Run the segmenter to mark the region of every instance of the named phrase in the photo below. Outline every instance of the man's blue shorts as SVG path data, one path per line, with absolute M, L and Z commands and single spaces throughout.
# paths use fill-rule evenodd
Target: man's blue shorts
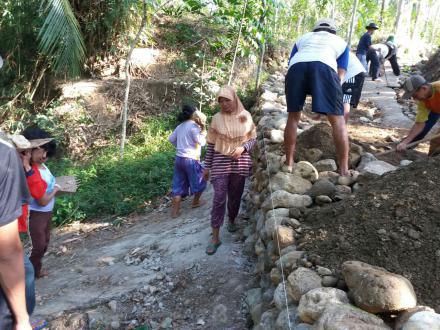
M 344 115 L 342 99 L 343 95 L 339 77 L 333 69 L 324 63 L 317 61 L 312 62 L 301 62 L 293 64 L 289 69 L 285 79 L 285 92 L 288 112 L 297 112 L 302 110 L 305 102 L 307 94 L 312 96 L 312 112 L 330 115 Z

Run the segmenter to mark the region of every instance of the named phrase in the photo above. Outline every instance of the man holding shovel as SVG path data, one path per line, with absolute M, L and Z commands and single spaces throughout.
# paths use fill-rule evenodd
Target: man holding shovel
M 397 145 L 397 151 L 404 151 L 410 143 L 422 139 L 432 128 L 440 117 L 440 81 L 429 83 L 420 75 L 412 75 L 404 82 L 403 87 L 405 91 L 403 98 L 409 98 L 411 97 L 418 102 L 417 112 L 414 124 L 407 136 Z M 431 140 L 428 155 L 431 156 L 440 148 L 440 137 Z

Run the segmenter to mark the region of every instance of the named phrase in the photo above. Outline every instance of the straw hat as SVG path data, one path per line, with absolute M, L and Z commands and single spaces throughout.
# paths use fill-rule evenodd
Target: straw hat
M 28 140 L 22 135 L 8 135 L 7 136 L 11 142 L 12 142 L 16 149 L 21 150 L 36 148 L 38 147 L 46 144 L 53 140 L 53 138 L 40 139 Z

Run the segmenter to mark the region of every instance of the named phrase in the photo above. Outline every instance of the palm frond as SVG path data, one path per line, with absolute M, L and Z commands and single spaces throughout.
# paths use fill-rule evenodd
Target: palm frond
M 67 74 L 72 77 L 79 76 L 85 57 L 85 46 L 83 37 L 77 20 L 70 4 L 68 0 L 43 0 L 42 3 L 43 12 L 46 16 L 42 27 L 38 35 L 39 51 L 51 58 L 53 61 L 53 69 L 56 74 Z

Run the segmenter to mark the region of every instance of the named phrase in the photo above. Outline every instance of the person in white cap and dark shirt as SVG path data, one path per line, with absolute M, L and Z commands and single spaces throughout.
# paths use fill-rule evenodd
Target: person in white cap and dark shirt
M 419 75 L 413 75 L 407 78 L 402 86 L 405 92 L 403 98 L 412 98 L 417 101 L 417 112 L 414 124 L 407 136 L 397 145 L 397 151 L 404 151 L 409 143 L 422 139 L 432 128 L 440 117 L 440 81 L 430 83 L 425 80 L 425 78 Z M 439 151 L 440 143 L 440 138 L 431 139 L 428 155 L 431 156 L 435 154 Z
M 307 94 L 312 96 L 312 112 L 320 114 L 325 114 L 331 124 L 340 173 L 345 176 L 349 175 L 348 168 L 348 155 L 349 147 L 342 100 L 342 90 L 341 85 L 347 69 L 349 56 L 349 50 L 345 41 L 336 35 L 336 23 L 330 19 L 324 19 L 317 22 L 312 32 L 306 33 L 295 42 L 290 56 L 287 74 L 285 78 L 285 88 L 288 116 L 284 137 L 286 153 L 286 161 L 282 169 L 288 172 L 292 171 L 294 160 L 298 124 Z

